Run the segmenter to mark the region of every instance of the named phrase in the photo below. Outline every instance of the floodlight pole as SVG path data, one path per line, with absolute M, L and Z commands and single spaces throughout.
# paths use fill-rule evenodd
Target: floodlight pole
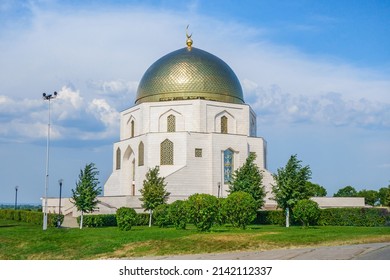
M 46 160 L 46 166 L 45 187 L 45 192 L 44 196 L 45 204 L 44 208 L 43 225 L 43 230 L 47 230 L 47 219 L 48 221 L 47 214 L 47 210 L 48 206 L 47 197 L 49 181 L 49 154 L 50 134 L 50 122 L 51 118 L 50 109 L 50 100 L 56 98 L 58 92 L 54 92 L 54 94 L 49 94 L 43 93 L 43 100 L 47 100 L 48 102 L 48 122 L 47 139 Z

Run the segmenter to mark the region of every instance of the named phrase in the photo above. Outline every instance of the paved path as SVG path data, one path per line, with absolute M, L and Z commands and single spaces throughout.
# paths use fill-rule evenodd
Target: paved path
M 352 245 L 315 247 L 292 249 L 283 249 L 255 252 L 237 252 L 213 254 L 178 255 L 172 256 L 163 256 L 138 258 L 136 259 L 154 260 L 158 259 L 165 260 L 342 260 L 365 259 L 374 260 L 390 260 L 390 242 L 386 243 L 376 243 Z

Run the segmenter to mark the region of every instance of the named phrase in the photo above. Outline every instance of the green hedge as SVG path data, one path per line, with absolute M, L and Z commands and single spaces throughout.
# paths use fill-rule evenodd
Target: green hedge
M 285 216 L 283 211 L 279 210 L 262 210 L 257 212 L 257 216 L 253 223 L 255 224 L 272 225 L 285 225 Z
M 327 209 L 321 209 L 320 217 L 317 223 L 318 225 L 341 226 L 390 226 L 390 213 L 388 210 L 381 208 L 331 208 Z M 285 225 L 285 216 L 283 211 L 279 210 L 271 210 L 267 211 L 258 211 L 254 224 L 262 224 Z M 292 219 L 291 224 L 299 224 L 298 222 Z
M 149 225 L 149 213 L 137 213 L 136 225 L 139 226 L 145 226 Z M 152 217 L 153 219 L 153 216 Z
M 93 215 L 89 214 L 91 215 L 84 215 L 83 220 L 83 226 L 86 227 L 102 227 L 117 226 L 116 214 L 101 214 Z M 149 224 L 149 214 L 147 213 L 137 213 L 136 225 L 139 226 L 144 226 Z M 77 217 L 77 223 L 80 224 L 80 217 L 81 216 Z
M 117 226 L 116 214 L 98 214 L 96 215 L 84 215 L 83 218 L 83 226 L 86 227 L 100 227 Z M 80 222 L 81 216 L 77 217 L 77 223 L 80 224 Z
M 0 209 L 0 219 L 3 220 L 11 220 L 25 222 L 38 225 L 43 225 L 43 212 L 29 211 L 20 210 L 4 209 Z M 56 227 L 57 225 L 58 214 L 53 214 L 49 213 L 48 216 L 48 226 L 51 227 Z M 61 225 L 65 216 L 61 215 L 60 215 L 60 219 Z
M 334 208 L 332 209 L 322 209 L 318 223 L 320 225 L 348 226 L 366 226 L 370 227 L 375 226 L 390 226 L 390 213 L 386 209 L 376 208 Z

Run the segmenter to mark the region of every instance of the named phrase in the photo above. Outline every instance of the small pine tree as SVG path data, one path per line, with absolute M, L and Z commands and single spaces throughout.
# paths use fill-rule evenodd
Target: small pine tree
M 159 176 L 159 165 L 154 168 L 150 169 L 146 174 L 146 178 L 143 183 L 143 187 L 140 191 L 142 196 L 139 201 L 143 201 L 142 206 L 145 210 L 145 211 L 149 210 L 149 227 L 151 227 L 153 210 L 158 206 L 167 202 L 170 193 L 165 190 L 166 183 L 164 181 L 165 178 Z
M 72 190 L 72 195 L 71 202 L 76 206 L 77 210 L 81 212 L 80 225 L 81 230 L 83 226 L 83 214 L 92 212 L 97 209 L 96 205 L 97 205 L 99 201 L 97 198 L 101 193 L 101 188 L 98 186 L 99 184 L 97 177 L 99 173 L 94 164 L 95 163 L 90 163 L 85 166 L 84 170 L 80 170 L 78 182 L 76 182 L 76 188 Z
M 248 193 L 255 199 L 257 208 L 261 208 L 264 204 L 264 198 L 266 193 L 262 184 L 263 177 L 261 172 L 255 162 L 256 157 L 256 153 L 250 153 L 245 162 L 243 166 L 242 166 L 233 172 L 232 180 L 229 184 L 229 193 L 233 193 L 238 191 L 242 191 Z

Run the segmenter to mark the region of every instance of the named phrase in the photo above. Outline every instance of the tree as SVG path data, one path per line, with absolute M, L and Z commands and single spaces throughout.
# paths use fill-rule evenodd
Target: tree
M 255 200 L 258 209 L 264 205 L 264 198 L 266 194 L 262 182 L 263 177 L 261 172 L 255 162 L 256 157 L 256 153 L 250 153 L 245 162 L 243 166 L 234 171 L 232 176 L 232 180 L 229 184 L 229 193 L 233 193 L 239 191 L 243 191 L 250 194 Z
M 390 207 L 390 184 L 388 188 L 386 203 L 385 206 Z
M 317 184 L 313 183 L 309 181 L 306 182 L 306 187 L 309 191 L 310 192 L 310 196 L 315 197 L 325 197 L 327 194 L 327 192 L 325 188 Z
M 383 187 L 379 189 L 378 193 L 379 197 L 379 201 L 380 205 L 384 206 L 388 206 L 390 203 L 390 185 L 387 187 Z
M 279 208 L 283 209 L 286 214 L 286 227 L 289 227 L 289 216 L 290 211 L 296 204 L 300 200 L 304 199 L 308 199 L 311 195 L 309 191 L 306 186 L 306 182 L 311 178 L 311 171 L 309 166 L 302 166 L 301 161 L 297 159 L 297 155 L 292 155 L 284 168 L 279 168 L 276 174 L 273 174 L 276 184 L 272 186 L 272 191 L 274 195 L 274 199 L 277 203 Z
M 223 200 L 223 212 L 226 213 L 226 217 L 227 221 L 231 223 L 235 227 L 239 227 L 246 230 L 246 226 L 252 222 L 256 217 L 257 204 L 254 198 L 248 193 L 242 191 L 238 191 L 230 194 L 227 198 Z
M 320 215 L 320 209 L 317 202 L 313 201 L 309 199 L 304 199 L 299 201 L 298 201 L 294 208 L 294 218 L 301 221 L 303 226 L 309 226 L 310 224 L 314 224 L 317 222 Z
M 149 169 L 146 174 L 146 178 L 143 182 L 143 189 L 140 190 L 142 196 L 139 201 L 143 201 L 142 206 L 145 210 L 145 211 L 149 210 L 149 227 L 151 227 L 153 210 L 159 205 L 166 203 L 170 194 L 170 193 L 165 190 L 166 185 L 164 181 L 165 178 L 159 176 L 159 166 Z
M 357 192 L 355 188 L 351 186 L 347 186 L 345 187 L 340 189 L 332 196 L 337 197 L 355 197 L 357 196 Z
M 78 182 L 76 182 L 76 188 L 72 190 L 72 195 L 71 202 L 76 206 L 77 210 L 81 212 L 80 225 L 81 230 L 83 226 L 83 214 L 92 212 L 97 209 L 96 205 L 97 205 L 99 201 L 97 198 L 101 193 L 101 188 L 98 186 L 99 184 L 97 177 L 99 173 L 94 164 L 95 163 L 90 163 L 85 166 L 84 170 L 80 170 Z
M 360 191 L 357 194 L 358 197 L 364 197 L 365 199 L 365 204 L 368 205 L 375 206 L 379 201 L 379 194 L 377 191 L 373 190 L 368 190 L 364 189 Z

